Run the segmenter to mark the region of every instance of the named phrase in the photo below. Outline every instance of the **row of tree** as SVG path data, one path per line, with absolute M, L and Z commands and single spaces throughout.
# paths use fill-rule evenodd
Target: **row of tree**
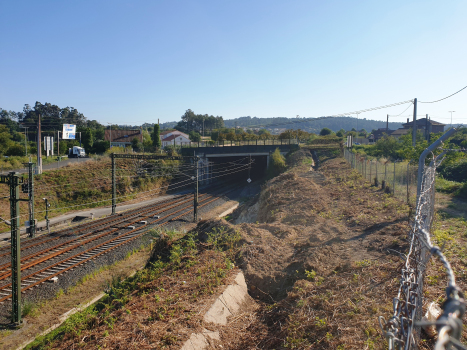
M 175 127 L 175 129 L 184 132 L 188 134 L 192 131 L 199 132 L 197 133 L 202 134 L 204 130 L 205 135 L 208 134 L 206 131 L 208 131 L 210 135 L 215 129 L 219 129 L 224 127 L 224 121 L 222 116 L 216 116 L 205 114 L 195 114 L 190 108 L 181 116 L 181 120 Z

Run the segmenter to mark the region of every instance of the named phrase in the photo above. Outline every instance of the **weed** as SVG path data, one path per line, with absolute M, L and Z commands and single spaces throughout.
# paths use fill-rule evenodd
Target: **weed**
M 63 295 L 64 295 L 64 290 L 61 288 L 60 288 L 55 297 L 57 299 Z
M 305 271 L 306 278 L 312 281 L 315 280 L 316 276 L 316 272 L 313 270 L 310 271 L 306 270 Z
M 366 259 L 361 261 L 356 261 L 355 264 L 357 267 L 367 267 L 371 265 L 371 261 L 367 259 Z
M 318 316 L 317 318 L 316 316 L 314 324 L 315 322 L 315 324 L 318 328 L 322 328 L 326 327 L 326 323 L 327 324 L 325 319 L 320 319 Z

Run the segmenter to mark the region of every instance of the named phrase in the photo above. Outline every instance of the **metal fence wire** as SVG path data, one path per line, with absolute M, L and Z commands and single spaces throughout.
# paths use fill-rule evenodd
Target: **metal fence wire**
M 344 155 L 346 159 L 350 164 L 352 168 L 359 172 L 363 177 L 375 186 L 378 186 L 387 193 L 392 195 L 402 201 L 415 208 L 417 188 L 417 178 L 418 166 L 410 163 L 398 161 L 394 162 L 382 160 L 373 159 L 351 152 L 347 149 L 344 149 Z
M 379 321 L 382 330 L 388 342 L 388 350 L 405 350 L 416 349 L 420 340 L 421 326 L 435 326 L 438 334 L 434 350 L 459 349 L 467 350 L 466 346 L 459 342 L 462 331 L 462 318 L 466 310 L 464 297 L 460 288 L 456 285 L 454 271 L 439 247 L 433 245 L 431 241 L 431 228 L 434 216 L 436 168 L 440 165 L 449 150 L 445 150 L 436 157 L 433 152 L 442 146 L 443 142 L 458 130 L 452 128 L 423 152 L 420 158 L 418 168 L 406 163 L 406 176 L 401 172 L 397 173 L 397 163 L 391 163 L 394 169 L 389 179 L 385 168 L 386 180 L 394 187 L 392 193 L 399 198 L 396 188 L 405 185 L 405 198 L 410 205 L 412 194 L 416 194 L 415 212 L 408 237 L 410 245 L 407 254 L 401 254 L 404 264 L 401 272 L 400 285 L 397 295 L 393 300 L 393 313 L 387 322 L 381 315 Z M 423 281 L 427 264 L 432 255 L 437 257 L 446 269 L 448 280 L 446 291 L 446 299 L 442 307 L 443 312 L 436 321 L 422 321 L 423 289 Z M 374 161 L 372 169 L 372 161 L 345 150 L 345 157 L 351 166 L 376 185 L 381 177 L 380 172 L 377 168 L 381 162 Z M 432 161 L 427 165 L 425 161 L 428 155 L 432 155 Z

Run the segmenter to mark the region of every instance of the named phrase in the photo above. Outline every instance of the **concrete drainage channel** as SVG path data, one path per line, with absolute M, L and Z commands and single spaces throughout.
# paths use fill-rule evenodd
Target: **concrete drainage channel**
M 247 300 L 253 302 L 253 300 L 248 294 L 247 286 L 242 272 L 239 272 L 235 278 L 234 282 L 228 286 L 224 291 L 214 302 L 203 318 L 204 322 L 223 326 L 227 325 L 229 317 L 237 315 L 242 308 L 242 306 Z M 212 331 L 205 329 L 200 333 L 193 333 L 187 341 L 183 345 L 181 350 L 201 350 L 213 346 L 212 341 L 222 341 L 218 331 Z

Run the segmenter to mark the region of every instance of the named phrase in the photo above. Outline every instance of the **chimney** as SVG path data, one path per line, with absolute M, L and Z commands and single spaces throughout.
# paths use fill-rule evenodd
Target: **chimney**
M 407 123 L 409 123 L 409 118 L 407 118 Z

